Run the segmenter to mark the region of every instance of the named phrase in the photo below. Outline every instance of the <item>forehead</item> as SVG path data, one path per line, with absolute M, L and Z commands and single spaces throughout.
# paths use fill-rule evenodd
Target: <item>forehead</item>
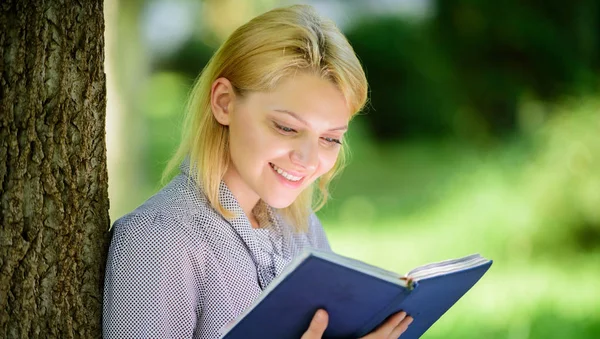
M 337 123 L 342 119 L 348 120 L 350 117 L 350 110 L 342 93 L 335 84 L 316 75 L 300 73 L 292 77 L 285 78 L 278 83 L 273 90 L 266 92 L 262 92 L 256 93 L 257 103 L 270 110 L 284 110 L 291 111 L 304 117 L 324 117 L 330 119 L 335 119 Z

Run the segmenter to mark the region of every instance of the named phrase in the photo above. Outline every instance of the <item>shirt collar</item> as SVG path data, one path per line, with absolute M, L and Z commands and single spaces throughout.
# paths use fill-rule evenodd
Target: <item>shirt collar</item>
M 232 192 L 222 180 L 219 187 L 219 197 L 221 204 L 235 215 L 232 219 L 227 219 L 221 216 L 235 231 L 245 244 L 257 267 L 260 285 L 264 289 L 276 275 L 280 274 L 291 259 L 291 253 L 288 244 L 290 231 L 279 215 L 272 207 L 267 205 L 262 201 L 258 203 L 264 204 L 267 210 L 268 220 L 258 220 L 262 223 L 269 222 L 272 230 L 281 237 L 281 241 L 275 249 L 275 258 L 271 257 L 274 254 L 265 252 L 264 246 L 261 245 L 251 224 Z M 188 155 L 182 162 L 180 166 L 180 171 L 190 179 L 194 181 L 192 172 L 197 167 L 192 165 Z M 197 187 L 203 193 L 201 182 L 196 182 Z

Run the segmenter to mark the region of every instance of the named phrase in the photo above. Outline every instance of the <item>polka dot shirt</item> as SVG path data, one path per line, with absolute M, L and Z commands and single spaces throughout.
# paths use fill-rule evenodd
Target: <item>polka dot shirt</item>
M 181 173 L 160 191 L 135 210 L 115 222 L 107 261 L 103 305 L 103 337 L 108 338 L 219 338 L 224 327 L 236 318 L 257 299 L 261 292 L 285 267 L 297 255 L 308 247 L 330 250 L 326 236 L 319 221 L 314 213 L 310 216 L 308 233 L 297 233 L 272 209 L 268 208 L 268 220 L 260 220 L 261 229 L 253 228 L 230 190 L 221 182 L 219 195 L 223 205 L 239 216 L 228 221 L 212 208 L 190 176 L 188 160 L 181 164 Z

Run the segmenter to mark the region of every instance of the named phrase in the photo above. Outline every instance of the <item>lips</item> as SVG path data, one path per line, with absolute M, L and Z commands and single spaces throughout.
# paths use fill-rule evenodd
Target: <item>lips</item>
M 271 167 L 280 175 L 290 181 L 295 182 L 299 181 L 300 180 L 304 177 L 302 176 L 300 176 L 294 175 L 271 163 L 270 162 Z
M 275 165 L 276 164 L 268 163 L 273 170 L 276 175 L 283 184 L 288 187 L 295 188 L 300 187 L 306 176 L 300 176 L 292 174 Z

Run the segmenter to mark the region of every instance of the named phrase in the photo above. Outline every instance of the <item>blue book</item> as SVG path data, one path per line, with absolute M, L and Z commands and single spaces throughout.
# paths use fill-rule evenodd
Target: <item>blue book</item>
M 493 262 L 476 254 L 421 266 L 409 272 L 404 276 L 334 253 L 315 250 L 308 250 L 292 261 L 281 275 L 274 279 L 254 304 L 224 330 L 223 339 L 259 338 L 299 339 L 306 330 L 317 309 L 325 309 L 329 315 L 329 323 L 323 338 L 359 338 L 371 332 L 391 315 L 402 310 L 415 319 L 400 339 L 418 339 L 483 276 Z

